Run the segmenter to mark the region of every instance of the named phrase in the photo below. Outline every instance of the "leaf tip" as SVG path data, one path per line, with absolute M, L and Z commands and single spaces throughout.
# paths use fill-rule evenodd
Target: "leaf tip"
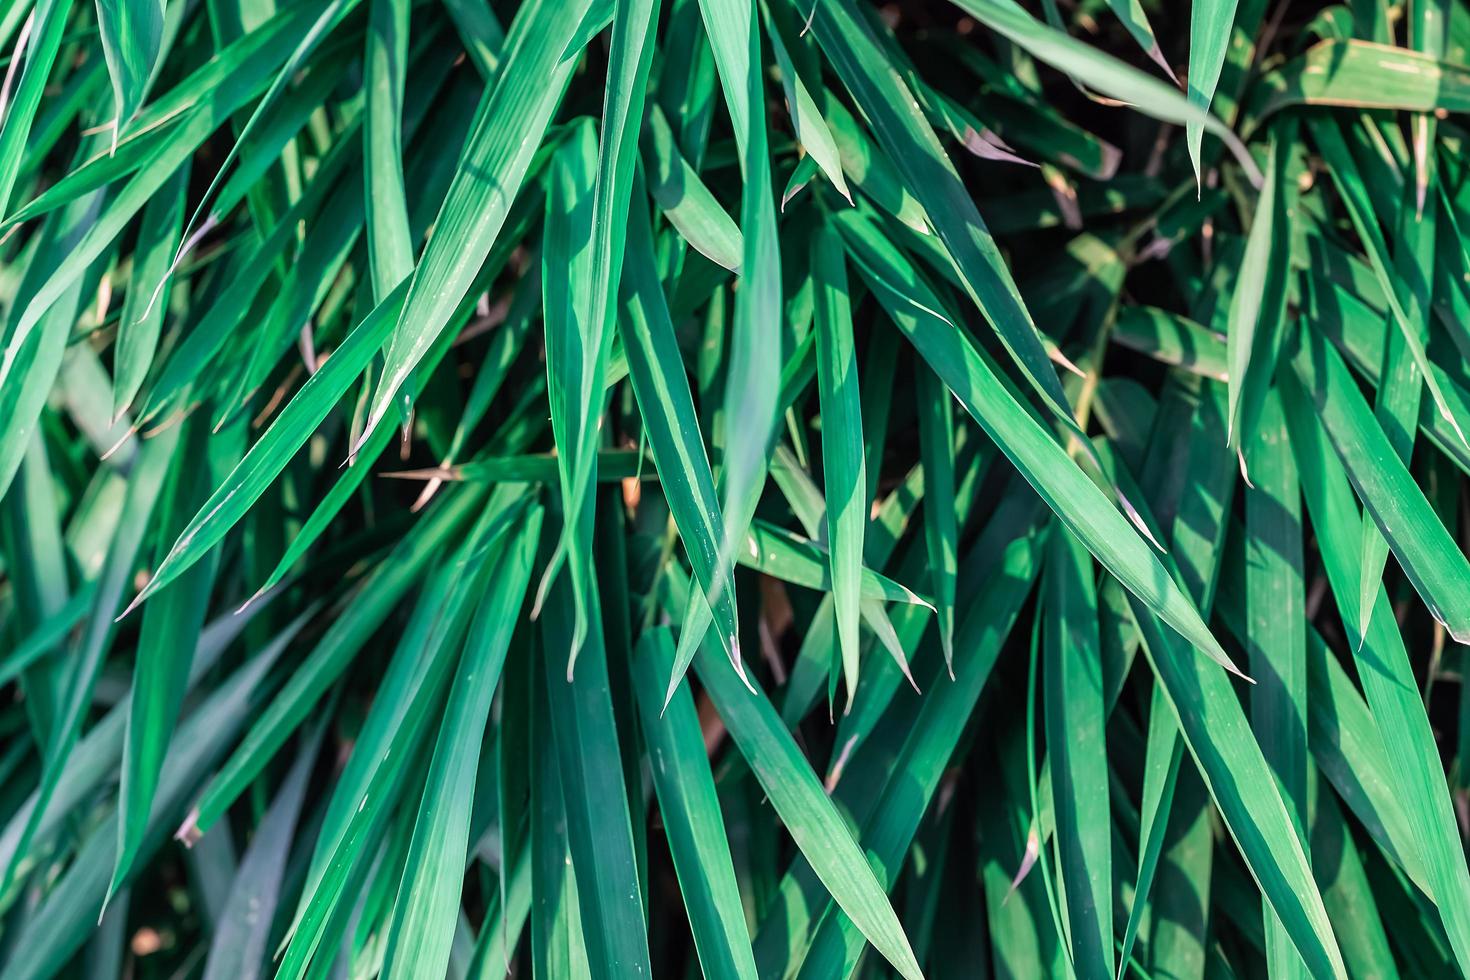
M 185 847 L 191 848 L 204 836 L 198 825 L 200 814 L 198 808 L 194 807 L 190 811 L 186 818 L 174 834 L 174 839 L 184 844 Z
M 140 606 L 152 593 L 157 577 L 156 573 L 144 587 L 133 599 L 123 611 L 114 618 L 113 623 L 119 623 Z

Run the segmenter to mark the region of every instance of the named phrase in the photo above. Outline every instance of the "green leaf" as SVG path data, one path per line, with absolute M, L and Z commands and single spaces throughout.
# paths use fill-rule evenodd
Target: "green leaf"
M 227 677 L 181 726 L 177 752 L 171 753 L 160 779 L 153 821 L 140 852 L 146 861 L 169 841 L 169 829 L 178 813 L 186 806 L 190 790 L 221 755 L 259 701 L 262 691 L 269 686 L 267 677 L 285 643 L 261 651 Z M 10 957 L 1 975 L 7 980 L 49 977 L 60 973 L 88 935 L 96 928 L 103 907 L 109 868 L 113 865 L 117 833 L 114 815 L 93 829 L 82 842 L 75 861 L 49 891 L 37 914 L 44 917 L 29 921 L 23 933 L 18 935 L 17 955 Z
M 956 0 L 947 13 L 861 0 L 97 0 L 16 0 L 0 4 L 0 692 L 0 979 L 168 974 L 322 976 L 851 978 L 873 974 L 1122 977 L 1459 975 L 1470 962 L 1470 879 L 1457 800 L 1470 781 L 1467 512 L 1470 471 L 1470 195 L 1459 110 L 1470 107 L 1470 8 L 1445 0 L 1353 0 L 1282 18 L 1268 1 Z
M 574 255 L 586 249 L 584 279 L 571 293 L 570 324 L 563 324 L 559 355 L 553 353 L 548 320 L 548 365 L 550 398 L 562 411 L 553 411 L 553 424 L 561 451 L 563 522 L 562 536 L 537 596 L 543 596 L 564 555 L 570 562 L 576 625 L 568 655 L 569 678 L 591 625 L 585 600 L 592 578 L 590 529 L 596 502 L 590 490 L 595 481 L 602 385 L 615 331 L 612 324 L 622 271 L 626 233 L 637 151 L 637 133 L 641 124 L 653 49 L 651 36 L 658 18 L 659 0 L 618 0 L 615 12 L 589 226 L 584 233 L 574 220 L 571 230 Z M 552 369 L 553 357 L 563 373 L 571 360 L 580 360 L 580 371 L 573 370 L 571 380 Z M 543 273 L 549 286 L 553 278 L 548 269 Z
M 952 674 L 954 658 L 953 641 L 959 532 L 955 498 L 955 466 L 953 400 L 936 374 L 920 366 L 917 370 L 916 396 L 921 456 L 923 462 L 925 495 L 924 516 L 925 539 L 939 625 L 940 638 L 947 666 Z
M 889 887 L 899 878 L 905 851 L 911 846 L 965 729 L 965 720 L 972 714 L 1039 570 L 1044 541 L 1039 519 L 1044 512 L 1019 484 L 1009 485 L 990 528 L 977 545 L 972 557 L 994 572 L 961 626 L 960 647 L 974 654 L 960 659 L 952 683 L 942 682 L 935 664 L 934 681 L 908 728 L 891 735 L 838 782 L 834 795 L 863 822 L 862 841 Z M 852 973 L 863 950 L 864 933 L 831 902 L 819 903 L 821 883 L 802 862 L 781 883 L 784 906 L 771 915 L 758 941 L 777 938 L 783 929 L 798 934 L 806 919 L 818 922 L 801 969 L 817 976 Z
M 937 310 L 940 304 L 894 247 L 878 236 L 872 226 L 851 210 L 835 218 L 858 268 L 895 323 L 962 404 L 1074 534 L 1129 589 L 1191 643 L 1222 666 L 1230 661 L 1191 603 L 1166 574 L 1156 556 L 1040 424 L 1005 387 L 969 340 Z
M 1267 393 L 1258 426 L 1246 450 L 1253 482 L 1246 489 L 1246 544 L 1245 566 L 1250 666 L 1257 683 L 1250 693 L 1251 725 L 1275 777 L 1303 848 L 1308 848 L 1308 736 L 1307 627 L 1300 494 L 1296 468 L 1278 395 Z M 1296 976 L 1308 975 L 1275 913 L 1266 915 L 1266 954 L 1273 973 Z
M 1184 748 L 1177 721 L 1169 704 L 1162 684 L 1154 684 L 1151 700 L 1146 746 L 1144 778 L 1140 803 L 1140 826 L 1138 838 L 1138 867 L 1134 884 L 1133 899 L 1120 947 L 1118 978 L 1124 976 L 1145 912 L 1150 906 L 1148 900 L 1158 869 L 1166 833 L 1165 824 L 1171 811 Z
M 1228 359 L 1228 346 L 1225 339 L 1192 320 L 1155 307 L 1143 306 L 1127 306 L 1120 310 L 1114 323 L 1111 339 L 1121 345 L 1149 356 L 1159 361 L 1214 380 L 1225 381 L 1229 378 Z
M 727 429 L 721 466 L 724 531 L 714 591 L 717 595 L 730 575 L 733 556 L 743 539 L 758 504 L 778 414 L 783 343 L 781 311 L 782 275 L 765 117 L 759 35 L 754 4 L 748 0 L 698 0 L 737 146 L 743 185 L 740 216 L 742 288 L 736 293 L 733 335 L 725 382 L 724 409 L 728 418 L 741 420 L 741 424 Z M 677 683 L 703 637 L 703 613 L 685 613 L 671 686 Z M 743 676 L 738 639 L 730 643 L 730 659 Z
M 1162 51 L 1154 31 L 1139 0 L 1109 0 L 1109 5 L 1119 19 L 1149 57 L 1162 68 L 1177 83 L 1174 73 Z
M 1445 844 L 1456 831 L 1446 784 L 1433 756 L 1423 752 L 1434 740 L 1406 650 L 1383 588 L 1379 587 L 1365 640 L 1355 655 L 1360 680 L 1387 758 L 1387 774 L 1403 805 L 1431 897 L 1437 905 L 1458 962 L 1470 958 L 1470 871 Z M 1349 486 L 1354 470 L 1329 447 L 1327 422 L 1312 419 L 1312 380 L 1346 371 L 1336 353 L 1307 330 L 1299 353 L 1293 358 L 1291 379 L 1283 387 L 1283 399 L 1292 445 L 1298 460 L 1304 497 L 1323 552 L 1323 563 L 1346 628 L 1358 622 L 1359 581 L 1356 572 L 1357 553 L 1350 547 L 1359 519 Z M 1386 445 L 1375 456 L 1380 464 L 1403 466 Z M 1355 390 L 1357 415 L 1367 420 L 1368 410 Z M 1431 513 L 1426 516 L 1442 536 L 1445 529 Z
M 583 980 L 591 976 L 580 920 L 576 872 L 568 847 L 568 823 L 564 806 L 563 790 L 543 671 L 537 669 L 535 687 L 538 696 L 531 726 L 529 796 L 529 846 L 532 862 L 532 891 L 537 899 L 531 910 L 531 958 L 535 974 Z
M 1390 258 L 1365 185 L 1357 168 L 1353 163 L 1340 129 L 1328 120 L 1313 119 L 1309 125 L 1314 139 L 1327 160 L 1331 162 L 1331 173 L 1355 228 L 1364 242 L 1370 264 L 1382 287 L 1392 318 L 1399 328 L 1440 413 L 1454 430 L 1461 443 L 1469 446 L 1460 423 L 1431 368 L 1427 351 L 1400 296 L 1401 283 L 1390 270 Z
M 679 886 L 704 975 L 712 980 L 753 980 L 757 975 L 746 924 L 741 914 L 740 896 L 714 780 L 711 774 L 693 698 L 683 683 L 665 703 L 660 691 L 673 665 L 674 645 L 666 629 L 645 632 L 632 656 L 633 686 L 640 714 L 641 729 L 648 744 L 652 775 L 661 817 L 679 881 Z
M 905 187 L 894 165 L 883 150 L 875 146 L 848 109 L 829 91 L 824 91 L 822 109 L 838 149 L 843 173 L 876 205 L 919 234 L 929 234 L 930 230 L 922 205 Z
M 374 301 L 381 302 L 414 268 L 414 256 L 403 170 L 403 107 L 408 48 L 410 3 L 406 0 L 371 0 L 365 60 L 368 75 L 365 85 L 367 103 L 362 134 L 366 162 L 364 186 L 367 218 L 367 242 Z
M 429 562 L 458 531 L 467 514 L 483 504 L 483 495 L 468 488 L 441 502 L 417 528 L 407 536 L 361 588 L 270 705 L 265 708 L 219 774 L 207 785 L 185 834 L 206 831 L 244 791 L 335 680 L 348 667 L 357 651 L 374 635 Z
M 1423 383 L 1405 337 L 1400 331 L 1385 330 L 1383 366 L 1374 415 L 1398 456 L 1407 465 L 1410 460 L 1421 407 Z M 1400 232 L 1394 256 L 1395 269 L 1406 284 L 1407 312 L 1413 320 L 1416 332 L 1429 315 L 1432 298 L 1436 219 L 1436 208 L 1416 217 L 1410 207 L 1407 190 L 1399 211 Z M 1373 606 L 1388 554 L 1388 544 L 1370 519 L 1363 524 L 1361 585 L 1357 639 L 1360 646 L 1367 631 Z
M 851 203 L 852 197 L 843 175 L 839 152 L 831 132 L 810 92 L 797 71 L 768 4 L 762 2 L 761 7 L 767 34 L 781 71 L 781 80 L 786 99 L 787 107 L 798 142 L 840 194 Z M 783 194 L 783 206 L 790 197 Z
M 758 691 L 753 696 L 711 651 L 708 643 L 702 645 L 694 667 L 741 752 L 794 840 L 831 896 L 877 949 L 906 979 L 923 976 L 909 943 L 878 880 L 847 826 L 826 796 L 818 778 L 800 752 L 768 699 Z
M 652 235 L 643 206 L 635 204 L 631 210 L 629 244 L 623 287 L 623 316 L 617 318 L 633 389 L 639 405 L 645 434 L 659 473 L 661 487 L 700 586 L 711 601 L 719 641 L 733 657 L 738 649 L 735 582 L 721 583 L 720 550 L 723 525 L 714 478 L 700 433 L 699 423 L 673 325 L 654 263 Z
M 62 42 L 73 0 L 39 0 L 28 16 L 28 27 L 22 30 L 28 49 L 23 69 L 13 90 L 6 85 L 8 99 L 0 128 L 0 215 L 9 217 L 12 212 L 9 205 L 24 157 L 27 142 L 48 78 Z M 12 75 L 17 62 L 12 59 L 6 75 Z M 12 9 L 18 13 L 25 9 L 25 4 L 16 4 Z
M 477 598 L 483 593 L 503 541 L 524 508 L 509 487 L 495 496 L 449 560 L 442 563 L 427 584 L 383 678 L 381 696 L 375 700 L 328 803 L 294 917 L 283 941 L 278 977 L 303 977 L 333 931 L 341 896 L 361 885 L 401 792 L 416 793 L 420 778 L 419 758 L 430 756 L 432 720 L 441 703 Z
M 119 846 L 108 892 L 114 891 L 128 874 L 147 827 L 154 795 L 187 685 L 193 638 L 202 627 L 218 567 L 217 552 L 192 568 L 175 588 L 146 610 L 142 618 L 120 788 Z M 212 453 L 202 423 L 191 420 L 182 439 L 182 451 L 207 463 L 198 473 L 179 472 L 165 507 L 163 526 L 171 532 L 195 506 L 211 479 L 238 461 L 238 438 L 214 443 Z
M 553 433 L 560 448 L 555 461 L 565 524 L 537 591 L 535 608 L 539 610 L 564 561 L 570 560 L 574 580 L 576 628 L 568 662 L 569 677 L 588 628 L 584 598 L 589 563 L 591 516 L 581 508 L 584 498 L 592 506 L 593 497 L 585 494 L 584 480 L 588 478 L 583 457 L 596 451 L 603 398 L 603 383 L 611 338 L 604 330 L 604 322 L 590 304 L 598 245 L 596 182 L 599 177 L 597 137 L 591 119 L 582 118 L 561 145 L 551 164 L 550 186 L 546 201 L 546 235 L 542 256 L 542 279 L 548 398 Z
M 38 801 L 27 819 L 14 853 L 5 864 L 0 890 L 9 885 L 17 870 L 17 860 L 26 850 L 52 794 L 56 791 L 82 730 L 106 655 L 114 636 L 114 617 L 125 593 L 153 511 L 161 495 L 179 439 L 177 427 L 146 442 L 127 493 L 116 533 L 108 550 L 93 608 L 85 625 L 81 645 L 68 676 L 55 729 L 45 750 Z
M 20 343 L 15 365 L 17 378 L 0 386 L 0 408 L 8 422 L 0 432 L 0 492 L 9 488 L 36 432 L 48 394 L 59 373 L 72 322 L 80 311 L 82 284 L 73 280 L 39 318 L 36 329 Z M 42 280 L 95 224 L 101 194 L 91 194 L 45 221 L 38 232 L 36 248 L 15 291 L 16 299 L 27 299 L 26 308 L 42 286 Z M 6 332 L 15 326 L 7 316 Z
M 956 4 L 1042 61 L 1068 73 L 1096 91 L 1164 121 L 1185 124 L 1188 133 L 1207 131 L 1220 138 L 1250 176 L 1259 177 L 1246 149 L 1222 121 L 1207 111 L 1210 99 L 1206 89 L 1212 92 L 1219 76 L 1235 8 L 1234 0 L 1208 0 L 1195 4 L 1192 11 L 1189 86 L 1188 95 L 1111 56 L 1034 19 L 1013 0 L 956 0 Z M 1189 138 L 1198 183 L 1197 149 L 1200 137 Z M 1193 38 L 1196 26 L 1208 33 L 1203 46 Z M 1207 61 L 1214 62 L 1213 75 L 1209 77 Z M 1202 65 L 1197 78 L 1195 65 Z
M 567 49 L 590 9 L 588 0 L 568 3 L 534 0 L 521 8 L 506 42 L 505 64 L 495 83 L 487 90 L 435 225 L 435 233 L 416 265 L 399 308 L 389 297 L 374 310 L 373 319 L 393 319 L 377 342 L 388 341 L 384 371 L 375 392 L 364 432 L 353 448 L 353 456 L 385 413 L 396 395 L 467 294 L 504 223 L 578 60 L 577 51 Z
M 619 740 L 610 691 L 609 666 L 601 630 L 600 609 L 595 577 L 589 584 L 593 591 L 584 599 L 599 628 L 584 640 L 580 671 L 570 680 L 559 667 L 575 642 L 569 581 L 561 579 L 552 587 L 542 621 L 546 686 L 564 797 L 569 855 L 577 876 L 577 898 L 591 976 L 652 976 L 649 958 L 648 932 L 619 748 Z
M 1236 16 L 1237 0 L 1192 0 L 1191 9 L 1187 95 L 1190 102 L 1205 111 L 1209 108 L 1225 62 L 1232 26 Z M 1201 166 L 1201 150 L 1204 127 L 1199 121 L 1188 121 L 1186 125 L 1188 147 L 1197 185 L 1202 183 Z
M 690 245 L 710 260 L 738 275 L 741 269 L 743 241 L 739 228 L 716 199 L 694 168 L 678 149 L 673 132 L 662 110 L 656 105 L 650 108 L 644 131 L 644 158 L 652 197 L 670 223 Z
M 391 329 L 408 286 L 403 283 L 358 326 L 316 373 L 312 374 L 301 389 L 183 530 L 148 582 L 123 615 L 163 588 L 211 551 L 265 491 L 374 356 Z
M 1252 116 L 1257 120 L 1294 105 L 1344 106 L 1371 109 L 1398 109 L 1425 112 L 1463 112 L 1470 103 L 1470 70 L 1412 50 L 1357 38 L 1321 41 L 1284 65 L 1261 77 L 1256 104 L 1252 105 Z
M 532 510 L 489 572 L 489 586 L 476 609 L 445 708 L 388 933 L 383 972 L 385 976 L 415 976 L 447 969 L 466 856 L 477 769 L 487 717 L 530 578 L 541 527 L 541 511 Z
M 1314 330 L 1302 330 L 1290 363 L 1294 374 L 1320 414 L 1324 428 L 1356 492 L 1431 614 L 1460 642 L 1470 642 L 1470 563 L 1454 542 L 1401 461 L 1355 385 L 1340 355 Z
M 922 205 L 938 237 L 955 262 L 968 295 L 985 316 L 1029 382 L 1061 420 L 1075 427 L 1071 409 L 1020 295 L 992 237 L 914 99 L 883 54 L 868 28 L 854 17 L 850 0 L 823 0 L 814 7 L 813 30 L 846 86 L 868 118 L 907 188 Z
M 1109 810 L 1103 688 L 1099 651 L 1097 608 L 1089 554 L 1071 535 L 1059 527 L 1053 530 L 1047 554 L 1044 597 L 1046 606 L 1044 697 L 1060 881 L 1069 918 L 1072 962 L 1079 975 L 1113 977 L 1112 868 L 1110 830 L 1088 815 Z
M 824 227 L 814 235 L 811 265 L 815 287 L 818 393 L 823 426 L 822 450 L 828 545 L 836 626 L 849 702 L 855 696 L 859 676 L 859 603 L 864 531 L 868 520 L 867 479 L 864 468 L 862 423 L 851 309 L 842 242 L 835 231 Z
M 1228 680 L 1218 671 L 1202 667 L 1171 633 L 1159 629 L 1157 621 L 1138 599 L 1129 597 L 1145 651 L 1177 717 L 1181 731 L 1219 810 L 1263 893 L 1313 975 L 1343 977 L 1347 975 L 1334 936 L 1303 849 L 1262 752 L 1250 734 L 1248 724 Z
M 112 81 L 117 113 L 113 122 L 115 143 L 122 130 L 133 120 L 143 101 L 155 69 L 162 44 L 166 0 L 97 0 L 97 12 L 103 50 Z
M 183 137 L 197 145 L 217 127 L 212 124 L 196 135 L 193 128 L 201 116 L 222 119 L 266 89 L 295 48 L 297 41 L 321 12 L 321 0 L 293 5 L 262 21 L 255 29 L 222 48 L 191 73 L 141 111 L 130 130 L 113 145 L 101 139 L 88 146 L 86 161 L 26 204 L 5 216 L 7 225 L 50 211 L 114 180 L 132 173 L 180 143 L 178 130 L 189 129 Z M 71 6 L 58 3 L 53 9 Z
M 1229 308 L 1226 343 L 1229 360 L 1228 379 L 1228 428 L 1230 445 L 1237 450 L 1251 440 L 1267 387 L 1275 372 L 1277 354 L 1281 345 L 1291 275 L 1292 239 L 1291 217 L 1295 209 L 1296 174 L 1292 165 L 1295 128 L 1289 124 L 1273 130 L 1264 184 L 1253 216 Z
M 832 591 L 831 562 L 815 544 L 785 530 L 773 527 L 758 519 L 752 525 L 738 557 L 741 563 L 778 579 L 821 591 Z M 926 600 L 902 584 L 864 567 L 860 571 L 859 594 L 865 600 L 891 601 L 930 607 Z
M 114 420 L 120 418 L 136 397 L 152 366 L 168 305 L 168 271 L 179 246 L 183 219 L 184 197 L 191 169 L 186 161 L 145 207 L 138 232 L 140 247 L 135 254 L 128 290 L 119 324 L 115 357 Z
M 325 727 L 318 724 L 303 746 L 257 828 L 249 847 L 243 854 L 222 915 L 209 949 L 203 975 L 206 980 L 227 980 L 258 975 L 268 954 L 269 928 L 280 899 L 281 884 Z

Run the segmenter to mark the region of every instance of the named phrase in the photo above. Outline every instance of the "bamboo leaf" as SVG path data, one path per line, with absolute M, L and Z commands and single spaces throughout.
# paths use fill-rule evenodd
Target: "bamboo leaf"
M 859 677 L 859 601 L 864 532 L 867 522 L 867 478 L 864 471 L 862 422 L 851 312 L 842 242 L 834 231 L 824 228 L 815 235 L 811 265 L 815 286 L 818 386 L 824 433 L 822 448 L 829 552 L 836 624 L 849 702 L 855 694 Z
M 528 584 L 540 533 L 541 512 L 531 511 L 488 573 L 491 585 L 476 608 L 444 712 L 390 924 L 384 957 L 384 976 L 414 976 L 447 968 L 466 854 L 477 770 L 485 724 Z
M 387 341 L 386 362 L 364 429 L 353 450 L 355 454 L 466 295 L 504 223 L 577 62 L 577 49 L 568 49 L 589 11 L 587 0 L 566 4 L 538 0 L 522 8 L 506 41 L 505 67 L 485 96 L 438 217 L 432 242 L 420 257 L 397 309 L 390 296 L 374 310 L 373 318 L 394 321 L 377 341 Z
M 1237 0 L 1196 0 L 1191 5 L 1188 81 L 1188 99 L 1203 110 L 1209 108 L 1224 65 L 1232 26 L 1235 20 Z M 1201 183 L 1201 149 L 1204 127 L 1199 122 L 1191 121 L 1186 124 L 1188 146 L 1197 184 Z
M 1070 929 L 1072 963 L 1080 974 L 1111 976 L 1115 973 L 1112 948 L 1112 864 L 1110 834 L 1086 815 L 1108 808 L 1108 791 L 1103 689 L 1100 665 L 1096 598 L 1088 553 L 1071 535 L 1057 528 L 1052 534 L 1047 556 L 1045 595 L 1048 612 L 1045 648 L 1045 710 L 1056 825 L 1056 845 Z
M 122 129 L 132 121 L 142 103 L 155 68 L 161 47 L 164 27 L 165 0 L 142 0 L 138 2 L 120 2 L 116 0 L 97 0 L 97 12 L 102 44 L 113 86 L 116 108 L 113 124 L 115 142 Z

